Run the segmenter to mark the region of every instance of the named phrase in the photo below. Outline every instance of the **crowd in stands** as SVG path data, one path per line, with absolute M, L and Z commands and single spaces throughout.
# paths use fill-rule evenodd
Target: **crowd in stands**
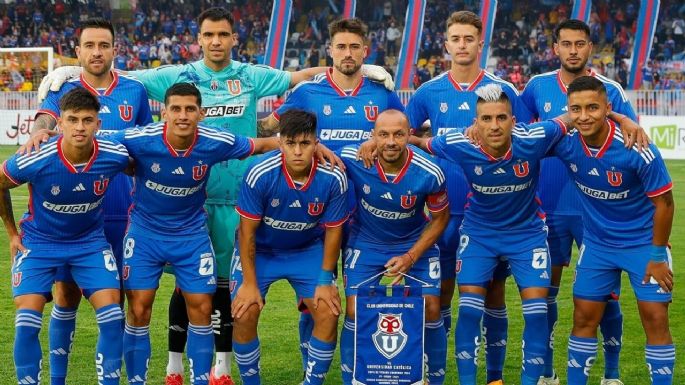
M 8 4 L 0 4 L 0 42 L 3 47 L 52 46 L 58 56 L 57 64 L 73 64 L 80 20 L 99 15 L 113 20 L 117 33 L 115 67 L 124 70 L 156 67 L 160 65 L 183 63 L 201 59 L 201 50 L 196 38 L 199 27 L 194 17 L 210 6 L 229 7 L 236 21 L 235 29 L 239 42 L 234 49 L 233 57 L 241 61 L 259 63 L 263 60 L 272 5 L 272 0 L 140 0 L 126 3 L 133 8 L 113 10 L 107 0 L 17 0 Z M 570 16 L 571 8 L 569 1 L 547 0 L 531 2 L 499 0 L 498 8 L 488 64 L 488 70 L 522 88 L 532 75 L 558 68 L 560 63 L 553 52 L 553 27 Z M 596 71 L 616 80 L 625 86 L 639 8 L 638 0 L 595 0 L 590 20 L 591 38 L 595 47 L 591 65 Z M 325 50 L 328 43 L 327 24 L 341 14 L 343 5 L 341 0 L 294 0 L 284 67 L 290 69 L 331 64 Z M 663 89 L 685 88 L 685 4 L 680 0 L 662 0 L 659 19 L 650 61 L 643 71 L 644 87 Z M 368 0 L 357 4 L 357 15 L 369 25 L 369 55 L 366 63 L 382 65 L 392 71 L 396 63 L 402 38 L 406 1 Z M 479 0 L 427 0 L 424 27 L 414 83 L 415 87 L 450 68 L 450 59 L 443 48 L 445 36 L 444 21 L 452 11 L 465 9 L 478 12 Z M 45 58 L 33 53 L 0 55 L 0 89 L 33 89 L 45 73 L 47 65 Z

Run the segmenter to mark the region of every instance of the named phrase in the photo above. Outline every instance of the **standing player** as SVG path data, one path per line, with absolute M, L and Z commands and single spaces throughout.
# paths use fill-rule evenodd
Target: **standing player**
M 425 121 L 429 119 L 432 136 L 442 135 L 455 128 L 469 127 L 476 117 L 476 87 L 494 83 L 501 85 L 511 103 L 516 121 L 525 122 L 530 121 L 530 114 L 519 100 L 518 93 L 513 85 L 487 72 L 478 66 L 478 59 L 483 47 L 482 32 L 482 20 L 475 14 L 468 11 L 460 11 L 452 14 L 446 21 L 447 39 L 444 46 L 452 59 L 451 70 L 423 84 L 411 98 L 406 111 L 412 128 L 419 130 Z M 458 229 L 462 222 L 469 187 L 460 166 L 446 159 L 438 159 L 438 163 L 446 174 L 450 203 L 451 221 L 439 241 L 442 279 L 441 286 L 441 311 L 447 332 L 451 327 L 451 304 L 454 292 L 456 271 L 456 258 L 459 241 Z M 504 261 L 495 273 L 493 284 L 489 287 L 483 324 L 486 340 L 486 355 L 488 374 L 488 383 L 501 380 L 506 352 L 508 322 L 504 294 L 504 283 L 509 271 Z
M 548 241 L 552 266 L 551 283 L 547 299 L 548 307 L 548 326 L 550 334 L 550 342 L 545 359 L 545 369 L 539 385 L 559 385 L 559 380 L 553 369 L 553 352 L 554 330 L 558 317 L 557 296 L 564 266 L 570 263 L 572 246 L 574 239 L 577 246 L 582 244 L 582 222 L 580 201 L 574 184 L 563 163 L 558 159 L 551 157 L 542 160 L 539 191 L 543 209 L 547 215 Z M 554 49 L 561 62 L 561 69 L 532 77 L 522 94 L 522 99 L 536 119 L 546 120 L 556 117 L 567 112 L 567 84 L 582 76 L 591 75 L 605 84 L 609 101 L 613 110 L 625 115 L 633 120 L 637 120 L 636 115 L 620 85 L 596 73 L 587 66 L 593 45 L 590 39 L 590 29 L 584 22 L 577 20 L 566 20 L 558 25 L 555 31 Z M 600 326 L 604 337 L 605 369 L 601 385 L 623 385 L 619 378 L 619 357 L 622 341 L 623 316 L 617 298 L 613 298 L 608 301 Z M 615 294 L 620 293 L 620 281 L 615 288 Z
M 307 344 L 309 348 L 305 384 L 322 384 L 331 364 L 336 346 L 338 317 L 342 308 L 334 276 L 342 241 L 342 227 L 348 216 L 346 199 L 347 179 L 343 171 L 314 163 L 313 154 L 318 141 L 315 115 L 299 110 L 289 110 L 280 116 L 280 150 L 268 154 L 248 171 L 243 183 L 237 209 L 241 216 L 236 257 L 233 261 L 231 282 L 232 310 L 234 321 L 234 349 L 243 384 L 248 385 L 261 384 L 260 371 L 260 345 L 257 333 L 257 323 L 270 285 L 279 279 L 287 279 L 313 315 L 314 329 Z
M 16 308 L 14 359 L 18 384 L 35 384 L 41 381 L 42 353 L 39 340 L 43 310 L 46 302 L 51 296 L 51 290 L 58 269 L 66 265 L 94 308 L 99 331 L 95 359 L 99 384 L 118 385 L 121 370 L 123 312 L 120 307 L 120 280 L 115 259 L 110 246 L 104 236 L 102 208 L 105 193 L 111 180 L 128 166 L 129 158 L 126 149 L 118 143 L 103 139 L 94 139 L 100 124 L 98 113 L 101 108 L 98 98 L 83 88 L 77 87 L 60 97 L 58 125 L 63 133 L 42 146 L 42 151 L 38 154 L 16 155 L 6 161 L 0 174 L 0 213 L 9 237 L 13 262 L 12 271 L 13 294 Z M 21 234 L 17 233 L 8 189 L 24 183 L 29 183 L 29 210 L 20 223 Z
M 555 148 L 555 155 L 565 163 L 578 189 L 582 208 L 584 237 L 576 270 L 574 289 L 574 322 L 568 349 L 568 385 L 587 385 L 588 374 L 595 359 L 598 342 L 596 332 L 606 305 L 623 271 L 627 272 L 638 302 L 638 308 L 647 339 L 645 352 L 652 385 L 672 384 L 675 355 L 675 349 L 669 328 L 668 308 L 672 298 L 673 279 L 670 254 L 667 247 L 674 213 L 671 179 L 656 146 L 651 145 L 640 152 L 635 148 L 627 150 L 623 146 L 624 138 L 612 121 L 607 120 L 607 113 L 611 108 L 604 83 L 595 77 L 585 76 L 573 81 L 568 87 L 569 114 L 579 132 L 564 138 Z
M 354 184 L 357 207 L 351 225 L 349 239 L 345 249 L 343 270 L 346 296 L 346 317 L 340 343 L 343 384 L 348 385 L 352 384 L 354 361 L 354 344 L 356 285 L 385 270 L 399 282 L 403 277 L 398 273 L 407 273 L 434 286 L 423 290 L 426 308 L 425 341 L 425 350 L 427 358 L 427 380 L 432 384 L 443 384 L 446 367 L 447 339 L 439 309 L 440 276 L 439 253 L 435 243 L 449 221 L 448 201 L 444 186 L 445 178 L 439 167 L 423 152 L 407 146 L 410 133 L 408 120 L 402 112 L 395 110 L 388 110 L 378 115 L 372 135 L 379 156 L 374 167 L 367 169 L 362 161 L 356 161 L 359 145 L 342 148 L 342 158 L 346 165 L 348 177 Z M 423 211 L 426 206 L 431 213 L 431 219 L 427 220 Z
M 114 55 L 114 30 L 111 23 L 104 19 L 95 18 L 83 22 L 80 27 L 79 44 L 76 48 L 76 53 L 83 71 L 79 77 L 68 82 L 57 92 L 51 91 L 41 105 L 34 126 L 34 130 L 46 129 L 54 129 L 61 114 L 59 106 L 60 98 L 74 88 L 84 88 L 97 97 L 101 105 L 99 116 L 102 122 L 103 131 L 120 130 L 137 125 L 145 125 L 153 122 L 145 89 L 139 81 L 111 70 L 111 66 Z M 56 275 L 54 305 L 51 315 L 49 328 L 50 374 L 52 385 L 64 385 L 67 373 L 68 359 L 75 331 L 77 309 L 81 296 L 81 292 L 74 282 L 68 269 L 63 267 Z M 123 174 L 112 177 L 103 205 L 105 213 L 105 235 L 112 248 L 121 274 L 123 239 L 128 219 L 128 209 L 131 203 L 131 178 Z

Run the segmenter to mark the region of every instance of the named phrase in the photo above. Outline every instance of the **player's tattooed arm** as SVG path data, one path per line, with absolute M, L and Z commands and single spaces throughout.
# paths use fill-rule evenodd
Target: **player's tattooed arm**
M 33 125 L 31 132 L 32 135 L 42 130 L 47 130 L 51 131 L 56 129 L 57 122 L 54 117 L 49 114 L 45 113 L 40 113 L 36 119 Z
M 267 117 L 263 119 L 259 119 L 257 122 L 257 129 L 258 137 L 271 137 L 275 135 L 279 132 L 278 120 L 275 118 L 273 113 Z
M 675 208 L 672 191 L 670 190 L 662 194 L 650 198 L 655 207 L 653 219 L 653 229 L 652 252 L 650 257 L 650 261 L 647 266 L 643 282 L 647 282 L 653 278 L 661 287 L 665 291 L 670 292 L 673 288 L 673 275 L 668 262 L 667 246 L 671 231 Z
M 16 187 L 17 185 L 8 178 L 4 172 L 0 172 L 0 217 L 2 220 L 8 235 L 9 240 L 10 254 L 13 262 L 14 258 L 18 251 L 24 251 L 25 249 L 21 242 L 21 238 L 18 232 L 13 212 L 11 196 L 9 189 Z
M 242 268 L 243 281 L 237 292 L 235 297 L 231 305 L 231 313 L 234 318 L 240 318 L 251 306 L 256 305 L 262 310 L 264 302 L 259 289 L 256 278 L 256 267 L 255 263 L 256 251 L 256 233 L 261 221 L 246 218 L 241 215 L 240 220 L 238 236 L 240 255 L 240 261 Z

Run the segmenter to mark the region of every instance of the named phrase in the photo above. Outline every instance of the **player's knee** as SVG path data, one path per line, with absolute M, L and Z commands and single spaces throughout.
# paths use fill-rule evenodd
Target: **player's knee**
M 333 329 L 337 327 L 339 317 L 333 314 L 330 308 L 326 303 L 320 302 L 317 309 L 312 314 L 315 324 L 320 326 L 327 330 L 329 329 Z
M 444 280 L 441 282 L 440 297 L 442 305 L 449 305 L 453 299 L 455 284 L 455 280 Z
M 592 311 L 577 307 L 574 309 L 573 326 L 574 331 L 579 331 L 590 332 L 594 333 L 598 327 L 601 317 L 596 314 Z
M 666 309 L 655 310 L 641 313 L 642 322 L 644 326 L 648 339 L 651 337 L 662 339 L 666 336 L 670 336 L 668 313 Z
M 438 297 L 432 296 L 426 296 L 425 307 L 425 317 L 427 321 L 436 321 L 441 319 L 440 306 L 440 302 Z
M 152 307 L 146 304 L 139 301 L 129 301 L 128 305 L 127 322 L 133 326 L 145 326 L 149 325 L 150 320 L 152 311 Z
M 355 296 L 348 296 L 346 302 L 346 317 L 349 319 L 354 319 L 355 317 Z
M 487 289 L 487 292 L 485 300 L 486 307 L 496 308 L 505 306 L 505 287 L 506 281 L 500 280 L 493 280 Z
M 73 308 L 78 306 L 82 295 L 81 291 L 76 284 L 72 283 L 62 282 L 57 282 L 55 285 L 54 294 L 53 298 L 55 303 L 56 304 L 61 307 Z
M 234 328 L 238 329 L 246 327 L 250 327 L 257 324 L 259 318 L 260 312 L 259 306 L 257 304 L 253 304 L 248 307 L 246 311 L 238 318 L 234 318 L 233 323 Z

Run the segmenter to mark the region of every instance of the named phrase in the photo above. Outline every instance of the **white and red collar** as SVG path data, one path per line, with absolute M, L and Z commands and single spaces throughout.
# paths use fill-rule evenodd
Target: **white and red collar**
M 62 147 L 63 135 L 57 140 L 57 149 L 58 155 L 61 160 L 68 170 L 72 173 L 79 173 L 75 166 L 68 160 L 63 151 Z M 80 172 L 87 172 L 95 161 L 97 157 L 99 150 L 99 146 L 97 140 L 93 137 L 93 152 L 90 158 L 86 164 Z
M 193 140 L 190 146 L 186 149 L 184 151 L 183 155 L 179 155 L 178 151 L 171 145 L 167 138 L 167 128 L 168 122 L 165 122 L 163 128 L 163 141 L 165 145 L 171 154 L 175 157 L 188 157 L 192 151 L 197 141 L 199 128 L 195 132 Z
M 448 73 L 448 77 L 453 86 L 459 91 L 474 91 L 484 76 L 485 74 L 485 70 L 481 69 L 481 70 L 473 82 L 469 84 L 469 85 L 465 90 L 461 85 L 461 84 L 454 79 L 450 70 Z
M 312 158 L 311 170 L 306 182 L 301 186 L 299 188 L 290 175 L 288 171 L 286 166 L 285 155 L 281 153 L 282 172 L 285 178 L 287 184 L 289 188 L 302 191 L 306 191 L 311 184 L 316 173 L 316 170 L 318 166 L 316 159 Z
M 585 154 L 589 157 L 601 158 L 610 146 L 613 140 L 616 129 L 615 123 L 611 120 L 608 119 L 606 120 L 609 125 L 609 131 L 605 140 L 598 152 L 594 155 L 586 143 L 582 135 L 579 135 Z
M 84 77 L 82 72 L 80 76 L 80 81 L 84 88 L 96 96 L 109 96 L 117 85 L 119 81 L 119 76 L 117 71 L 110 70 L 111 75 L 112 74 L 113 78 L 112 82 L 102 94 L 94 87 L 87 82 Z
M 406 174 L 410 164 L 413 158 L 413 151 L 407 146 L 407 157 L 405 163 L 395 177 L 392 182 L 394 184 L 398 184 Z M 390 183 L 384 170 L 378 159 L 376 159 L 375 164 L 377 171 L 382 182 L 386 183 Z
M 478 147 L 481 152 L 487 157 L 489 161 L 494 162 L 504 160 L 510 160 L 512 157 L 512 143 L 506 153 L 502 156 L 498 158 L 497 158 L 493 156 L 483 149 L 482 145 Z
M 333 80 L 332 73 L 333 69 L 329 68 L 326 72 L 326 77 L 329 83 L 334 90 L 341 96 L 357 96 L 364 82 L 364 78 L 363 75 L 359 83 L 352 91 L 349 95 Z
M 561 70 L 557 70 L 557 81 L 560 88 L 565 95 L 567 92 L 567 87 L 566 85 L 561 78 Z M 587 76 L 590 76 L 594 77 L 597 75 L 595 71 L 591 68 L 587 68 Z

